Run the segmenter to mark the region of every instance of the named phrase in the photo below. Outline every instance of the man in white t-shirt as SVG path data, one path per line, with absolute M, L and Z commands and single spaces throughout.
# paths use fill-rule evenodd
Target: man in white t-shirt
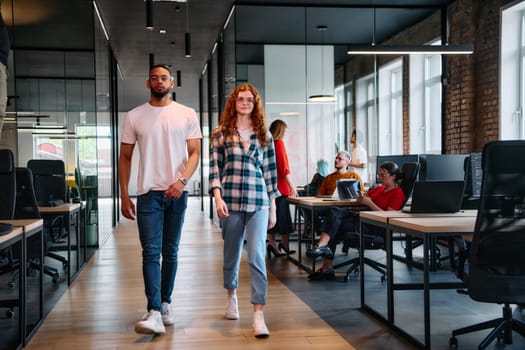
M 368 163 L 367 156 L 367 150 L 357 141 L 361 141 L 361 137 L 358 137 L 356 130 L 353 130 L 350 140 L 353 147 L 352 149 L 350 166 L 354 168 L 354 169 L 360 176 L 363 181 L 367 182 L 369 181 L 367 163 Z
M 121 191 L 121 210 L 124 217 L 137 221 L 142 251 L 142 266 L 147 302 L 147 312 L 141 320 L 136 323 L 135 332 L 142 334 L 165 334 L 165 325 L 173 325 L 174 319 L 170 306 L 177 267 L 177 256 L 186 207 L 188 192 L 184 190 L 189 179 L 197 168 L 200 156 L 200 141 L 202 134 L 196 113 L 193 109 L 172 101 L 169 96 L 169 92 L 174 86 L 170 69 L 162 64 L 151 67 L 146 85 L 150 90 L 150 101 L 128 112 L 123 125 L 119 163 L 119 179 Z M 129 196 L 128 187 L 130 176 L 132 155 L 136 143 L 139 147 L 140 155 L 137 187 L 137 209 Z M 162 254 L 162 267 L 160 263 Z

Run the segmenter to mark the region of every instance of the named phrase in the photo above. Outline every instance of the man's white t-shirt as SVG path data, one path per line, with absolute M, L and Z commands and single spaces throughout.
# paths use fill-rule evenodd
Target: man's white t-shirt
M 196 113 L 193 109 L 172 101 L 167 107 L 155 107 L 147 103 L 139 106 L 128 112 L 127 116 L 124 121 L 121 140 L 122 143 L 131 144 L 137 143 L 140 151 L 140 158 L 138 171 L 137 194 L 141 195 L 153 190 L 165 190 L 181 177 L 187 163 L 187 151 L 186 144 L 187 140 L 203 138 Z
M 354 167 L 353 170 L 356 171 L 364 182 L 368 182 L 370 181 L 368 177 L 368 167 L 367 152 L 361 145 L 357 144 L 353 147 L 352 154 L 351 153 L 352 160 L 351 158 L 352 163 L 357 163 L 359 164 L 364 163 L 364 168 L 360 168 Z

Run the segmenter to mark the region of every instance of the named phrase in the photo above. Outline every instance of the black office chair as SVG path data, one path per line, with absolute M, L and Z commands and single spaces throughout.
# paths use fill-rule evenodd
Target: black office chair
M 419 172 L 419 163 L 414 162 L 404 163 L 401 171 L 403 176 L 399 186 L 403 191 L 407 201 L 411 194 Z M 363 246 L 365 250 L 385 250 L 385 234 L 384 230 L 375 228 L 367 227 L 365 232 L 361 235 L 363 238 Z M 360 237 L 359 232 L 348 232 L 343 237 L 343 252 L 348 251 L 349 248 L 359 249 Z M 363 259 L 364 263 L 380 273 L 382 283 L 386 278 L 386 265 L 370 258 L 364 257 Z M 343 280 L 348 282 L 349 276 L 353 273 L 358 272 L 360 259 L 357 257 L 335 266 L 340 267 L 350 265 Z M 355 227 L 359 227 L 358 217 L 356 214 L 353 218 L 355 221 Z
M 481 153 L 471 153 L 464 159 L 464 173 L 465 189 L 461 207 L 462 210 L 468 210 L 477 209 L 479 204 L 479 193 L 481 182 L 482 173 L 481 164 Z M 444 246 L 448 251 L 448 255 L 443 256 L 438 248 L 435 253 L 442 256 L 435 257 L 439 265 L 442 261 L 449 260 L 450 268 L 455 271 L 459 278 L 463 278 L 463 269 L 468 253 L 470 245 L 470 241 L 459 235 L 440 238 L 436 243 L 440 246 Z
M 33 186 L 38 206 L 55 206 L 68 202 L 68 193 L 66 179 L 64 162 L 60 160 L 34 159 L 28 161 L 27 166 L 33 175 Z M 65 227 L 64 215 L 58 215 L 44 220 L 44 226 L 46 230 L 46 236 L 48 240 L 48 256 L 63 263 L 64 268 L 68 267 L 68 262 L 66 258 L 61 255 L 51 251 L 56 244 L 64 244 L 64 238 L 67 237 L 69 228 Z
M 38 159 L 33 159 L 28 161 L 27 166 L 31 171 L 33 175 L 33 179 L 36 198 L 39 206 L 56 206 L 68 202 L 68 192 L 67 188 L 64 161 L 60 160 Z
M 40 212 L 38 207 L 33 185 L 33 177 L 30 169 L 17 167 L 16 172 L 17 190 L 16 192 L 15 219 L 28 219 L 41 218 Z M 43 241 L 44 249 L 44 255 L 56 259 L 55 255 L 59 256 L 58 260 L 63 263 L 68 261 L 61 256 L 48 250 L 51 244 L 49 241 L 50 232 L 54 230 L 61 230 L 62 221 L 56 218 L 55 220 L 50 220 L 44 227 Z M 28 250 L 29 268 L 35 269 L 39 269 L 42 262 L 32 258 L 39 255 L 40 246 L 32 241 L 28 241 L 27 252 Z M 44 263 L 43 268 L 44 274 L 51 276 L 54 283 L 58 281 L 60 276 L 57 269 Z
M 474 233 L 469 255 L 469 268 L 465 279 L 468 295 L 474 300 L 482 302 L 503 304 L 503 315 L 499 318 L 459 329 L 453 331 L 450 340 L 450 347 L 456 347 L 458 343 L 456 336 L 484 329 L 494 328 L 479 345 L 479 349 L 485 348 L 496 338 L 503 340 L 505 344 L 512 344 L 512 330 L 525 336 L 525 323 L 513 318 L 510 304 L 525 304 L 525 255 L 522 250 L 525 245 L 525 161 L 525 141 L 495 141 L 484 145 L 482 156 L 483 175 L 480 199 Z

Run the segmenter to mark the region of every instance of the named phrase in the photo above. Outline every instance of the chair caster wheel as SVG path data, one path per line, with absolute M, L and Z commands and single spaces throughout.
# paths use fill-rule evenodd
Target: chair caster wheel
M 11 310 L 6 311 L 6 314 L 5 314 L 7 318 L 11 319 L 12 318 L 16 315 L 15 314 L 14 310 L 11 309 Z
M 15 283 L 13 282 L 9 282 L 8 281 L 7 286 L 9 289 L 13 289 L 15 287 Z
M 449 348 L 452 349 L 456 349 L 458 344 L 457 339 L 458 338 L 452 337 L 449 340 Z

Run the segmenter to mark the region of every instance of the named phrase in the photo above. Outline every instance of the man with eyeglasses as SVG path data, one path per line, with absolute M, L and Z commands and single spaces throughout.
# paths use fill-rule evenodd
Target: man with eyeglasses
M 348 169 L 351 160 L 351 156 L 347 151 L 341 150 L 336 155 L 334 164 L 336 171 L 332 173 L 325 177 L 318 190 L 317 196 L 331 196 L 334 192 L 336 188 L 337 181 L 343 179 L 354 179 L 359 180 L 362 192 L 364 188 L 363 182 L 360 176 L 357 172 L 349 170 Z
M 200 155 L 200 140 L 202 136 L 198 119 L 195 110 L 170 100 L 169 92 L 174 86 L 170 69 L 162 64 L 151 67 L 146 85 L 150 92 L 150 101 L 130 111 L 124 121 L 119 162 L 119 177 L 121 192 L 121 210 L 124 217 L 132 220 L 137 219 L 140 240 L 142 248 L 142 265 L 147 303 L 147 312 L 135 326 L 135 332 L 142 334 L 165 334 L 165 325 L 173 325 L 175 319 L 170 307 L 177 266 L 178 250 L 187 202 L 188 193 L 185 189 L 189 179 L 197 168 Z M 137 195 L 137 209 L 129 196 L 129 184 L 132 155 L 136 143 L 139 147 L 140 157 L 138 168 Z M 160 263 L 162 254 L 162 267 Z
M 365 190 L 363 182 L 359 174 L 352 170 L 348 170 L 351 160 L 351 156 L 347 151 L 341 150 L 336 155 L 334 164 L 336 171 L 325 177 L 318 190 L 317 195 L 320 196 L 330 196 L 335 192 L 338 180 L 345 179 L 353 179 L 358 180 L 362 191 Z M 329 245 L 320 246 L 316 245 L 310 248 L 307 252 L 308 256 L 313 257 L 322 256 L 329 259 L 333 257 L 333 252 L 336 244 L 335 240 L 332 240 Z M 310 274 L 309 279 L 317 280 L 322 279 L 330 279 L 335 277 L 333 269 L 325 269 L 321 268 L 321 269 Z M 321 217 L 320 227 L 323 227 L 325 218 L 330 212 L 331 207 L 316 208 L 315 213 L 316 217 Z

